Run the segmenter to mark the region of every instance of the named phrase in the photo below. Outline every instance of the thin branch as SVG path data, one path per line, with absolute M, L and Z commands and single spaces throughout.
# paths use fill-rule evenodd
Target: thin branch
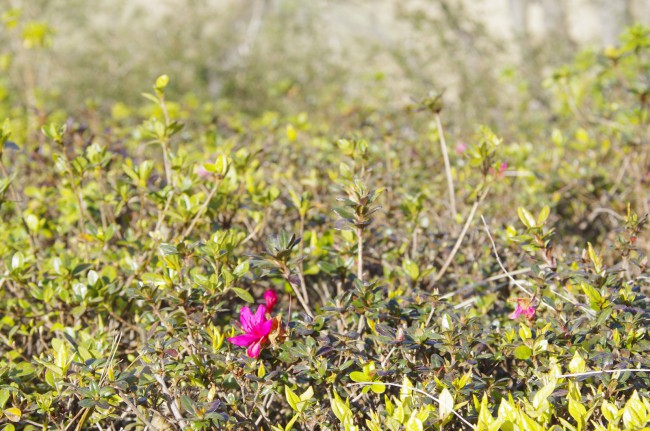
M 442 124 L 441 119 L 439 113 L 436 113 L 436 122 L 441 146 L 445 168 L 445 172 L 447 180 L 451 215 L 455 221 L 457 214 L 455 199 L 455 193 L 453 181 L 447 148 Z
M 483 216 L 481 216 L 484 225 L 485 231 L 492 245 L 496 259 L 499 265 L 504 272 L 513 283 L 516 286 L 525 293 L 531 297 L 535 295 L 526 289 L 521 283 L 513 278 L 511 274 L 507 271 L 500 258 L 493 238 L 490 232 L 487 224 Z M 571 301 L 566 297 L 561 295 L 557 292 L 553 292 L 557 295 L 566 300 L 574 305 L 579 307 L 588 314 L 592 316 L 596 314 L 594 311 L 575 302 L 576 301 Z M 558 312 L 553 307 L 545 302 L 541 301 L 540 300 L 540 304 L 552 310 Z M 558 314 L 561 319 L 566 323 L 566 319 L 562 314 Z
M 151 423 L 137 408 L 130 400 L 127 395 L 122 392 L 118 387 L 116 389 L 120 396 L 120 399 L 126 403 L 127 405 L 133 412 L 146 426 L 150 428 L 154 431 L 158 431 L 158 428 Z
M 629 369 L 625 369 L 605 370 L 591 371 L 587 372 L 557 375 L 553 377 L 560 378 L 579 377 L 584 376 L 601 374 L 605 373 L 609 373 L 616 374 L 614 373 L 633 372 L 641 372 L 650 373 L 650 369 L 640 368 L 633 368 Z
M 499 256 L 496 245 L 492 236 L 489 230 L 489 228 L 483 216 L 480 217 L 484 225 L 485 231 L 490 241 L 497 261 L 499 265 L 503 271 L 511 281 L 512 283 L 529 296 L 532 297 L 535 295 L 527 289 L 513 277 L 507 270 L 503 264 Z M 548 305 L 542 302 L 542 303 L 549 307 Z
M 455 295 L 467 290 L 470 290 L 474 288 L 485 284 L 492 281 L 496 281 L 504 278 L 508 278 L 506 274 L 499 274 L 487 278 L 456 290 L 441 296 L 440 299 L 447 299 L 452 297 Z M 519 275 L 527 273 L 531 271 L 530 268 L 523 268 L 518 270 L 510 272 L 509 275 Z
M 464 226 L 450 254 L 439 271 L 434 279 L 434 283 L 440 280 L 445 273 L 449 267 L 459 249 L 473 219 L 477 209 L 480 204 L 484 199 L 490 189 L 486 189 L 482 196 L 477 200 L 475 202 L 471 209 Z
M 215 184 L 210 191 L 205 201 L 201 206 L 195 215 L 191 223 L 185 231 L 180 238 L 180 243 L 191 233 L 195 226 L 199 218 L 203 216 L 210 202 L 218 190 L 222 181 L 220 179 L 215 182 Z
M 185 421 L 176 403 L 174 398 L 169 390 L 166 385 L 162 376 L 156 374 L 154 377 L 157 382 L 161 385 L 161 389 L 163 393 L 167 399 L 167 404 L 175 418 L 181 426 L 181 430 L 185 428 Z
M 312 312 L 310 307 L 307 302 L 306 302 L 302 296 L 301 291 L 297 285 L 287 278 L 287 281 L 289 281 L 289 285 L 291 286 L 292 290 L 306 313 L 311 317 L 313 318 L 314 316 L 313 312 Z
M 105 366 L 101 376 L 99 385 L 102 386 L 108 373 L 108 371 L 111 366 L 114 359 L 120 342 L 122 337 L 122 332 L 118 332 L 120 333 L 114 338 L 113 344 L 110 352 L 109 359 Z

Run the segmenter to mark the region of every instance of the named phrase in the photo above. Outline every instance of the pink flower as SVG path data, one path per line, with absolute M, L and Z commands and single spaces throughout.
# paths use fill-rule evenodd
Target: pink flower
M 199 165 L 196 169 L 196 172 L 199 177 L 203 178 L 207 178 L 211 176 L 211 173 L 207 171 L 203 165 Z
M 273 320 L 265 317 L 267 310 L 266 305 L 259 305 L 254 316 L 249 307 L 243 307 L 240 313 L 240 321 L 242 329 L 245 333 L 228 339 L 229 342 L 241 347 L 248 347 L 247 351 L 247 355 L 252 358 L 258 358 L 264 344 L 268 341 L 268 337 L 272 329 L 273 324 Z
M 272 313 L 273 309 L 277 302 L 277 295 L 275 291 L 271 289 L 270 289 L 265 292 L 263 296 L 266 302 L 266 307 L 268 311 L 268 313 Z
M 461 141 L 458 141 L 457 145 L 456 143 L 455 150 L 456 154 L 460 155 L 464 153 L 467 149 L 467 144 Z
M 508 166 L 508 164 L 504 162 L 500 164 L 500 166 L 498 171 L 495 171 L 494 167 L 490 167 L 489 172 L 494 175 L 495 175 L 495 177 L 499 178 L 503 177 L 503 175 Z
M 517 298 L 515 301 L 518 303 L 513 313 L 509 315 L 509 319 L 517 319 L 522 313 L 528 320 L 532 320 L 534 318 L 536 311 L 535 307 L 531 305 L 529 301 L 525 299 Z

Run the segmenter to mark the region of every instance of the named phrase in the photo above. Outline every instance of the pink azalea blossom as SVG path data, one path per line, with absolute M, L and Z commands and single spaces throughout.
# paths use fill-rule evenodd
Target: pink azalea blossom
M 276 292 L 272 289 L 270 289 L 265 292 L 263 296 L 266 302 L 266 306 L 268 313 L 272 312 L 278 300 Z
M 522 313 L 528 320 L 532 320 L 534 318 L 536 311 L 535 307 L 527 304 L 524 304 L 528 306 L 523 306 L 522 304 L 524 300 L 517 299 L 517 305 L 513 313 L 509 315 L 509 319 L 517 319 Z
M 273 323 L 272 319 L 266 319 L 267 307 L 264 305 L 259 305 L 255 314 L 253 315 L 249 307 L 243 307 L 240 313 L 240 321 L 242 329 L 245 333 L 228 339 L 229 342 L 241 347 L 247 347 L 247 355 L 252 358 L 258 358 L 261 352 L 263 345 L 268 341 L 268 337 L 272 329 Z
M 211 176 L 211 173 L 207 171 L 203 165 L 199 165 L 196 170 L 197 175 L 202 178 L 207 178 Z
M 455 147 L 455 150 L 456 154 L 460 155 L 464 153 L 467 150 L 468 146 L 464 142 L 460 141 L 459 140 Z
M 508 164 L 504 162 L 500 164 L 500 166 L 498 171 L 495 171 L 494 167 L 490 167 L 489 172 L 499 178 L 503 177 L 503 175 L 508 166 Z

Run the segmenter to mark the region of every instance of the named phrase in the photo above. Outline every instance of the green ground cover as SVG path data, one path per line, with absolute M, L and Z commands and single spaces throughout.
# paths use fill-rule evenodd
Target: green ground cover
M 141 429 L 388 430 L 643 430 L 650 424 L 650 351 L 646 220 L 650 194 L 649 116 L 650 86 L 650 29 L 638 26 L 625 32 L 618 47 L 584 52 L 548 77 L 544 87 L 551 103 L 517 122 L 517 110 L 505 111 L 507 130 L 478 125 L 463 131 L 448 123 L 444 95 L 433 93 L 399 109 L 349 104 L 331 107 L 326 116 L 303 112 L 241 113 L 226 101 L 210 102 L 192 95 L 173 97 L 174 77 L 163 76 L 133 91 L 144 92 L 141 104 L 87 105 L 74 115 L 47 104 L 29 110 L 11 93 L 0 98 L 0 154 L 0 424 L 3 430 Z

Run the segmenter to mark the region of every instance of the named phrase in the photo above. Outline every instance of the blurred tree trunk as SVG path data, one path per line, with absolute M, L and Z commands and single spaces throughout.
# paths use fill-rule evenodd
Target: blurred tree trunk
M 545 22 L 545 36 L 552 39 L 556 42 L 560 42 L 563 40 L 569 40 L 568 21 L 567 17 L 566 2 L 565 0 L 539 0 L 544 14 Z M 615 2 L 620 0 L 614 0 Z
M 595 0 L 594 3 L 597 8 L 601 30 L 601 40 L 604 45 L 616 45 L 619 36 L 630 21 L 630 0 Z M 644 3 L 650 3 L 647 1 Z
M 527 19 L 528 0 L 508 0 L 508 6 L 510 14 L 511 26 L 514 34 L 521 42 L 525 42 L 528 30 Z

